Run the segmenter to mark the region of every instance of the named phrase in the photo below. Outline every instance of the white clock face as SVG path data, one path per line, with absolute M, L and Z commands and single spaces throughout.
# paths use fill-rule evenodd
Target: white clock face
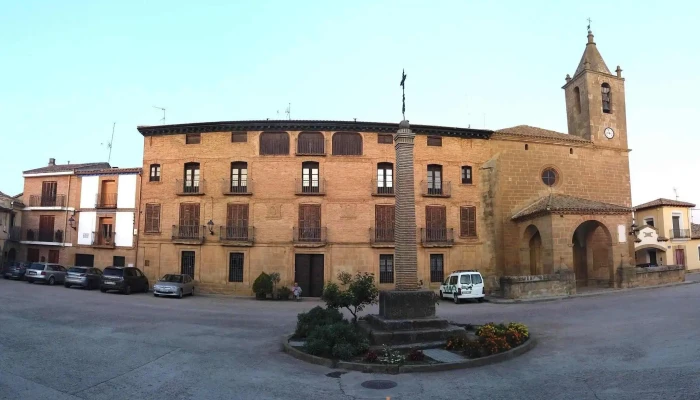
M 613 129 L 608 127 L 604 130 L 604 134 L 606 138 L 611 139 L 614 137 L 614 133 Z

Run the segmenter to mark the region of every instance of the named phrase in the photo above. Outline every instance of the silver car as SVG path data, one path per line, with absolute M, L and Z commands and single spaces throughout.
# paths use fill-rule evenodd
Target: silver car
M 102 271 L 99 268 L 75 266 L 77 267 L 72 267 L 67 271 L 67 275 L 65 280 L 64 287 L 69 288 L 72 286 L 79 286 L 89 290 L 99 288 L 102 275 Z
M 159 280 L 155 284 L 153 288 L 153 294 L 155 297 L 164 296 L 175 296 L 181 299 L 185 294 L 194 295 L 194 280 L 189 275 L 183 274 L 166 274 Z
M 57 283 L 64 283 L 67 271 L 64 267 L 58 264 L 48 263 L 31 263 L 27 268 L 25 275 L 25 278 L 28 283 L 39 282 L 44 282 L 50 285 L 53 285 Z

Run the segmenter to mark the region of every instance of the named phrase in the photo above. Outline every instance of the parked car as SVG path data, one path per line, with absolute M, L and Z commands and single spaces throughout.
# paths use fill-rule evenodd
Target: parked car
M 178 298 L 182 298 L 184 294 L 194 295 L 194 280 L 189 275 L 183 274 L 166 274 L 155 283 L 153 289 L 153 294 L 155 297 L 162 296 L 177 296 Z
M 24 280 L 27 267 L 29 263 L 22 262 L 18 262 L 15 261 L 8 263 L 5 267 L 3 271 L 3 277 L 6 279 L 11 279 Z
M 28 283 L 40 282 L 44 282 L 50 285 L 64 283 L 67 271 L 64 267 L 58 264 L 48 263 L 31 263 L 27 268 L 25 276 Z
M 439 295 L 441 299 L 446 297 L 453 299 L 456 304 L 459 304 L 462 299 L 476 299 L 481 303 L 485 298 L 483 278 L 477 270 L 458 270 L 450 274 L 440 287 Z
M 76 266 L 68 269 L 66 279 L 63 285 L 67 288 L 74 286 L 79 286 L 88 290 L 98 288 L 100 287 L 102 272 L 100 269 L 92 267 L 86 267 Z
M 138 268 L 132 267 L 122 267 L 113 266 L 104 268 L 101 278 L 100 291 L 104 293 L 111 290 L 116 290 L 128 295 L 133 291 L 137 291 L 148 292 L 149 288 L 149 283 L 147 277 Z

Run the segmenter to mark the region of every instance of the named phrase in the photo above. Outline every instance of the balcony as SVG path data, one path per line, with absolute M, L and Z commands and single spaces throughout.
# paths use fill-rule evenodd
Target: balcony
M 104 248 L 111 249 L 115 248 L 115 243 L 116 233 L 112 232 L 107 233 L 101 232 L 93 232 L 93 242 L 92 246 L 98 248 Z
M 221 190 L 223 195 L 252 195 L 252 186 L 253 182 L 249 179 L 245 181 L 237 182 L 233 182 L 224 179 L 221 183 Z
M 246 226 L 221 226 L 219 238 L 222 245 L 235 246 L 252 246 L 254 242 L 254 227 Z
M 61 230 L 47 230 L 31 229 L 27 229 L 24 236 L 24 240 L 30 242 L 42 242 L 48 244 L 63 245 L 64 239 L 64 232 Z
M 204 180 L 194 181 L 196 182 L 178 179 L 174 182 L 176 182 L 176 186 L 175 191 L 177 196 L 191 196 L 204 195 L 206 191 L 206 181 Z
M 422 181 L 420 184 L 422 196 L 427 197 L 451 197 L 451 181 L 431 182 Z
M 384 229 L 370 228 L 370 243 L 372 247 L 395 247 L 394 229 Z
M 96 196 L 95 208 L 100 209 L 117 209 L 117 193 L 103 193 Z
M 10 241 L 19 242 L 21 239 L 21 227 L 15 226 L 9 228 L 8 235 L 8 240 Z
M 295 195 L 303 195 L 320 196 L 325 195 L 325 179 L 313 180 L 296 179 L 295 184 L 296 189 L 295 190 Z
M 669 237 L 672 239 L 690 239 L 691 235 L 691 231 L 688 229 L 671 229 L 669 232 Z
M 300 247 L 321 247 L 326 245 L 326 227 L 316 227 L 312 228 L 300 227 L 293 227 L 293 241 L 295 246 Z
M 200 244 L 204 242 L 205 234 L 208 230 L 205 226 L 201 225 L 172 225 L 172 234 L 171 238 L 174 243 L 187 244 Z
M 421 228 L 420 231 L 421 242 L 424 247 L 451 247 L 454 243 L 454 239 L 453 228 Z
M 64 195 L 47 196 L 41 195 L 30 195 L 28 207 L 48 207 L 57 208 L 66 207 L 66 196 Z
M 378 181 L 377 179 L 372 179 L 372 196 L 394 196 L 395 194 L 394 189 L 393 182 Z

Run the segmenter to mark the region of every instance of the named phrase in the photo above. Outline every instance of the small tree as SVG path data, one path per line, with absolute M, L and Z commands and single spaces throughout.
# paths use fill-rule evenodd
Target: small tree
M 277 292 L 277 284 L 280 282 L 281 278 L 279 273 L 278 272 L 274 272 L 269 274 L 270 279 L 272 283 L 272 288 L 273 298 L 276 298 Z
M 378 299 L 379 291 L 375 284 L 373 274 L 365 273 L 357 273 L 354 278 L 350 273 L 344 272 L 340 272 L 337 277 L 342 285 L 332 282 L 327 283 L 322 294 L 322 298 L 326 303 L 327 307 L 336 309 L 341 308 L 346 308 L 353 316 L 353 323 L 357 324 L 357 313 L 362 311 L 367 305 L 376 304 Z
M 255 294 L 257 298 L 262 299 L 266 297 L 267 293 L 271 293 L 273 285 L 269 275 L 263 272 L 255 279 L 252 287 Z

